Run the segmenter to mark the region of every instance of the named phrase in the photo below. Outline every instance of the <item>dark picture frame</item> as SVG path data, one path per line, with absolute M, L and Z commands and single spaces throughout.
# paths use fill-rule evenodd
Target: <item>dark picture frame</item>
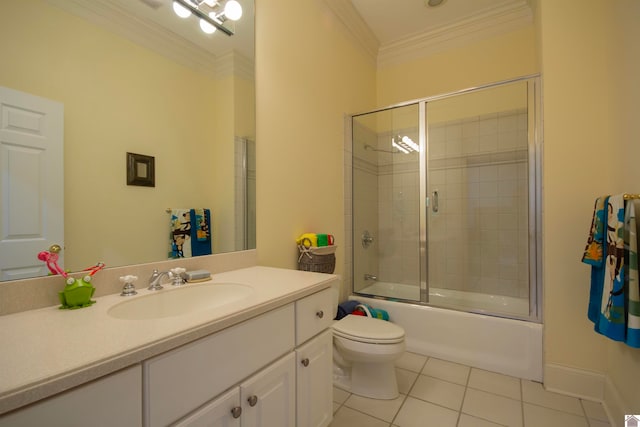
M 127 185 L 155 187 L 155 158 L 151 156 L 127 152 Z

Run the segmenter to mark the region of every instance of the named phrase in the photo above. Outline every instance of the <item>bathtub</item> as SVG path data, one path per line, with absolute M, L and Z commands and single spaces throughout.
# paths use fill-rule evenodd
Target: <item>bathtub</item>
M 526 321 L 409 303 L 352 295 L 349 299 L 354 299 L 374 307 L 386 310 L 389 314 L 391 321 L 405 328 L 407 350 L 413 352 L 511 376 L 543 382 L 542 324 Z M 445 290 L 432 289 L 429 295 L 440 293 Z

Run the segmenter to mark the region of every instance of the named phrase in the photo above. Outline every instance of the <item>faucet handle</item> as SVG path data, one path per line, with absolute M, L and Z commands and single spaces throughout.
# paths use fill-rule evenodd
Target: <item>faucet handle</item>
M 123 296 L 130 296 L 138 294 L 133 283 L 138 279 L 138 277 L 133 275 L 124 275 L 126 276 L 121 276 L 119 279 L 124 285 L 123 289 L 120 295 Z
M 181 267 L 176 267 L 171 269 L 170 270 L 170 276 L 173 282 L 172 283 L 173 286 L 180 286 L 185 284 L 186 282 L 184 275 L 186 271 L 186 269 Z

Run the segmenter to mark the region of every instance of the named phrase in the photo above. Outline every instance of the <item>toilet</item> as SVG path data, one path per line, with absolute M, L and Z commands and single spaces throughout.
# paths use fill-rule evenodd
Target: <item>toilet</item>
M 334 386 L 360 396 L 377 399 L 395 399 L 399 394 L 395 368 L 395 361 L 405 352 L 405 333 L 403 328 L 390 322 L 375 318 L 354 315 L 350 314 L 340 320 L 334 321 L 332 326 L 333 336 Z

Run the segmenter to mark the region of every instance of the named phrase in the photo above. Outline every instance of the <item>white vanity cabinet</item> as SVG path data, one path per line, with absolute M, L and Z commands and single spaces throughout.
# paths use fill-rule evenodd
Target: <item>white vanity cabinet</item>
M 333 365 L 333 338 L 331 330 L 326 330 L 296 349 L 297 367 L 296 371 L 297 415 L 297 427 L 327 427 L 331 421 L 333 414 L 333 377 L 332 373 Z
M 334 315 L 333 290 L 326 288 L 301 298 L 292 296 L 299 291 L 291 274 L 273 269 L 260 269 L 260 273 L 271 274 L 268 284 L 283 280 L 285 291 L 265 297 L 263 303 L 275 308 L 265 311 L 240 310 L 229 317 L 219 319 L 214 332 L 203 333 L 211 324 L 195 324 L 176 335 L 156 336 L 155 341 L 175 339 L 187 343 L 106 376 L 0 416 L 0 427 L 29 427 L 39 425 L 72 427 L 83 426 L 162 427 L 166 426 L 195 427 L 326 427 L 332 421 L 332 336 L 330 328 Z M 316 286 L 311 280 L 294 271 L 292 275 L 303 278 L 301 286 Z M 181 334 L 198 334 L 202 337 L 190 342 Z M 246 270 L 250 277 L 256 274 L 254 270 Z M 281 303 L 274 302 L 279 298 L 287 298 Z M 99 312 L 87 312 L 99 318 Z M 113 328 L 122 326 L 114 323 Z
M 8 414 L 0 416 L 0 427 L 29 427 L 40 426 L 63 427 L 110 427 L 114 426 L 131 427 L 140 426 L 142 422 L 141 365 L 136 365 L 131 367 L 65 392 L 59 394 Z
M 283 308 L 269 312 L 228 329 L 145 362 L 145 412 L 149 427 L 167 425 L 179 419 L 175 425 L 183 427 L 325 427 L 332 421 L 332 335 L 329 328 L 333 318 L 333 302 L 330 288 L 299 300 Z
M 275 426 L 295 427 L 295 356 L 291 353 L 272 364 L 233 389 L 209 403 L 175 424 L 175 427 L 267 427 Z
M 285 354 L 291 352 L 295 346 L 294 337 L 294 304 L 292 303 L 228 328 L 204 338 L 145 361 L 143 367 L 145 425 L 149 427 L 165 426 L 175 422 L 196 409 Z
M 333 342 L 330 327 L 335 316 L 332 289 L 326 289 L 302 299 L 296 302 L 296 380 L 297 408 L 296 415 L 298 427 L 327 427 L 331 421 L 333 414 L 333 377 L 332 373 L 333 365 Z

